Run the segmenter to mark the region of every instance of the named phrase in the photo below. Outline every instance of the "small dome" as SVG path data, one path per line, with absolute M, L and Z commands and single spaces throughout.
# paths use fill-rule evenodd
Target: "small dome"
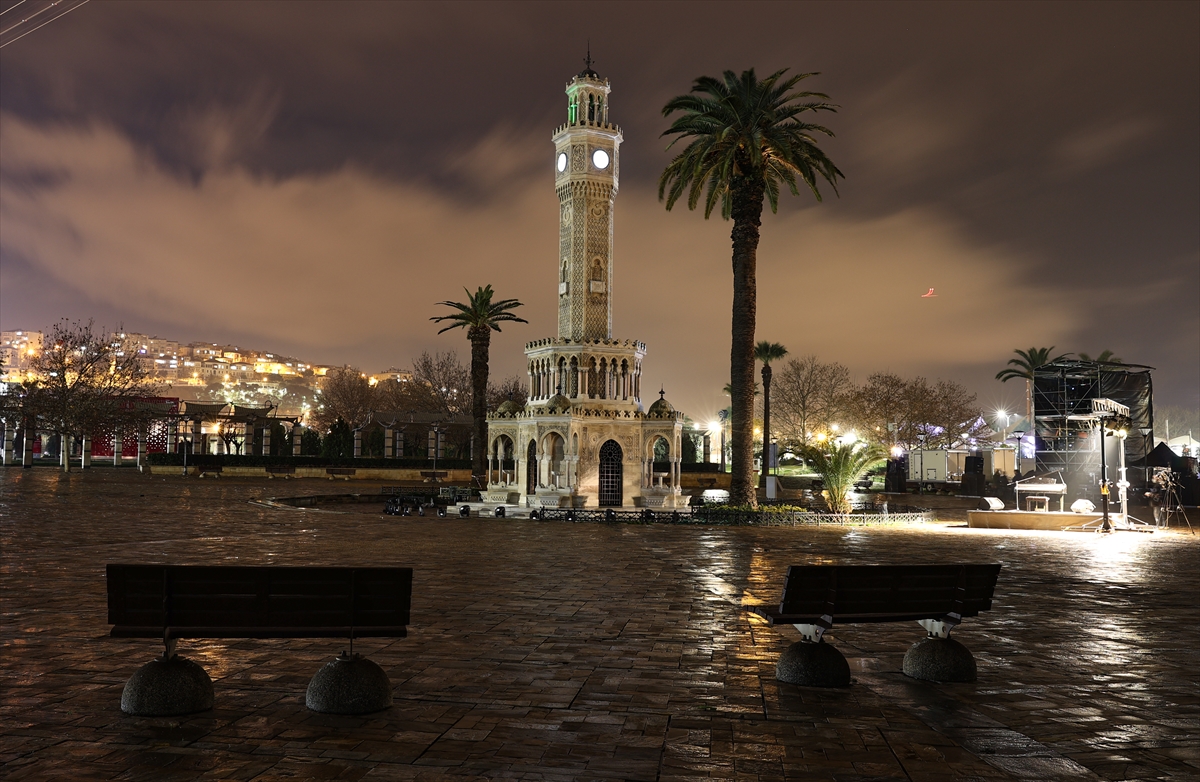
M 546 403 L 546 407 L 549 409 L 555 409 L 566 410 L 571 407 L 571 403 L 569 399 L 560 393 L 551 397 Z
M 675 411 L 673 407 L 665 398 L 665 390 L 660 390 L 660 399 L 655 401 L 650 407 L 648 411 L 650 415 L 664 415 L 673 414 Z
M 524 409 L 523 406 L 515 402 L 511 399 L 507 399 L 497 407 L 497 413 L 505 415 L 514 415 L 520 413 Z

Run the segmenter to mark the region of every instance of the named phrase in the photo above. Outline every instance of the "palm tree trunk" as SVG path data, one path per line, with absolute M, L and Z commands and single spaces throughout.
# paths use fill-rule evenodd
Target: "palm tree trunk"
M 471 345 L 472 409 L 474 440 L 472 450 L 472 475 L 481 479 L 485 471 L 487 444 L 487 390 L 489 370 L 489 356 L 491 329 L 486 326 L 474 326 L 469 329 L 468 334 Z
M 761 179 L 735 177 L 731 185 L 733 227 L 731 232 L 732 248 L 733 288 L 730 379 L 732 408 L 731 423 L 732 454 L 730 504 L 756 506 L 756 494 L 753 478 L 753 422 L 756 309 L 756 256 L 764 194 L 764 185 Z
M 763 383 L 764 414 L 763 419 L 763 445 L 762 449 L 763 455 L 762 463 L 763 467 L 761 485 L 765 486 L 765 476 L 769 473 L 771 465 L 770 402 L 770 385 L 772 377 L 772 369 L 768 363 L 764 363 L 761 371 Z

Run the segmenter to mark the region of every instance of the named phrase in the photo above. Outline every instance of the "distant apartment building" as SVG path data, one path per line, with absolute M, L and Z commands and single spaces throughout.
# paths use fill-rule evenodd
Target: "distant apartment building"
M 114 335 L 114 343 L 119 342 L 125 350 L 133 350 L 143 367 L 157 378 L 174 379 L 179 376 L 181 368 L 180 345 L 177 341 L 163 339 L 155 336 L 129 332 L 122 332 Z
M 410 382 L 413 378 L 412 371 L 395 367 L 391 367 L 383 371 L 372 375 L 369 378 L 372 385 L 387 380 L 394 380 L 400 382 Z
M 30 360 L 42 349 L 44 336 L 42 331 L 12 330 L 0 332 L 0 360 L 3 366 L 0 372 L 0 378 L 8 382 L 21 382 Z

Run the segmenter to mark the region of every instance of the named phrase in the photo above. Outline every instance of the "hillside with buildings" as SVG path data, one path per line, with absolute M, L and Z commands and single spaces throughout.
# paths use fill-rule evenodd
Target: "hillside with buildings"
M 333 367 L 267 351 L 201 341 L 188 343 L 135 332 L 117 332 L 112 335 L 113 345 L 120 344 L 119 354 L 132 353 L 161 385 L 162 395 L 189 401 L 222 401 L 246 405 L 276 404 L 279 415 L 301 416 L 316 406 L 321 380 Z M 44 348 L 44 335 L 42 331 L 12 330 L 0 332 L 0 383 L 18 383 L 31 378 L 30 360 Z M 393 367 L 367 377 L 374 383 L 387 379 L 406 381 L 413 377 L 410 371 Z

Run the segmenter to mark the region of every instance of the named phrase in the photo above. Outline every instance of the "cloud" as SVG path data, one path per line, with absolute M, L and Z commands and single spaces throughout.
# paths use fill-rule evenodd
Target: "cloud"
M 1052 158 L 1056 171 L 1062 175 L 1075 175 L 1098 168 L 1113 161 L 1130 147 L 1152 135 L 1158 129 L 1158 123 L 1147 117 L 1126 117 L 1095 124 L 1074 133 L 1061 141 L 1052 151 Z
M 522 344 L 555 332 L 556 204 L 551 177 L 531 180 L 518 174 L 536 157 L 537 142 L 525 149 L 509 135 L 483 140 L 465 160 L 478 167 L 491 197 L 468 204 L 422 185 L 385 179 L 355 168 L 281 179 L 254 176 L 235 164 L 212 170 L 198 181 L 178 178 L 110 127 L 40 127 L 3 115 L 0 119 L 0 212 L 5 257 L 20 257 L 81 302 L 100 302 L 123 314 L 126 327 L 135 330 L 142 319 L 164 324 L 167 337 L 196 341 L 218 331 L 243 334 L 246 346 L 282 350 L 294 345 L 308 360 L 357 363 L 369 368 L 405 363 L 422 350 L 467 347 L 453 335 L 436 336 L 428 317 L 439 313 L 435 301 L 461 298 L 463 288 L 492 283 L 500 296 L 522 299 L 529 326 L 513 325 L 493 341 L 494 372 L 523 374 Z M 957 378 L 979 364 L 1002 365 L 1014 345 L 1053 344 L 1078 329 L 1085 315 L 1073 302 L 1034 285 L 1023 271 L 1038 261 L 998 246 L 981 246 L 953 221 L 932 208 L 910 208 L 868 220 L 828 204 L 765 217 L 759 257 L 758 334 L 802 353 L 844 362 L 861 375 L 885 368 Z M 717 409 L 728 373 L 731 284 L 728 223 L 679 208 L 667 214 L 650 187 L 622 189 L 616 205 L 615 336 L 648 342 L 645 388 L 665 386 L 674 404 L 698 417 Z M 55 172 L 40 180 L 43 186 L 30 186 L 30 172 Z M 937 298 L 920 297 L 931 286 Z

